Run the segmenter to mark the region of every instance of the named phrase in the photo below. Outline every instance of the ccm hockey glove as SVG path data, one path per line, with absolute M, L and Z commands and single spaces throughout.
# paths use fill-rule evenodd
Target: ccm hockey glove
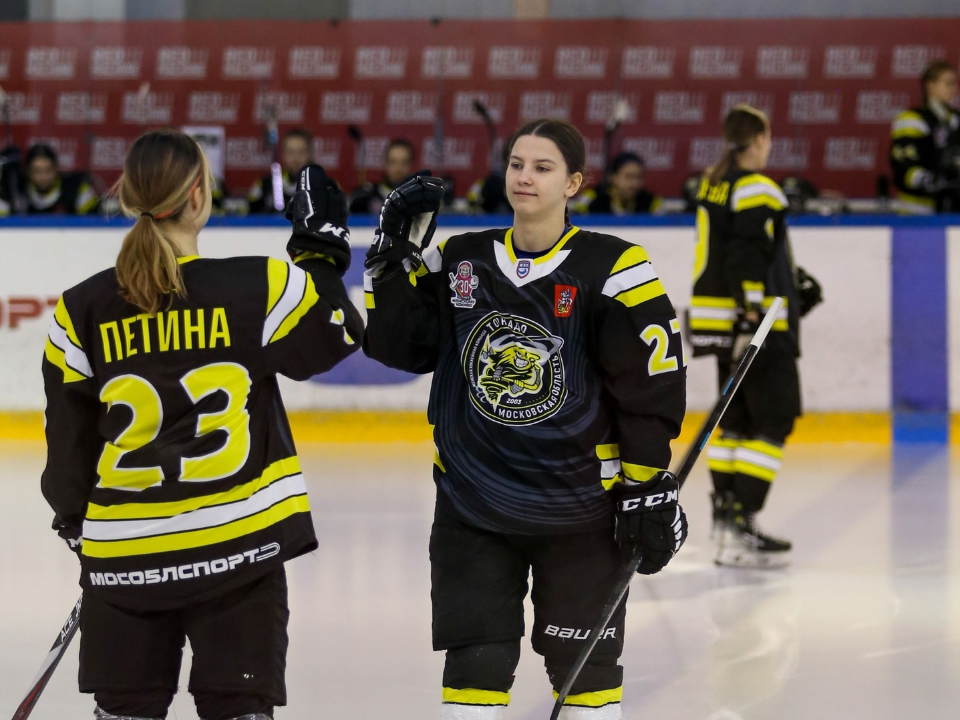
M 309 164 L 300 171 L 297 189 L 286 210 L 285 217 L 293 223 L 293 231 L 286 250 L 294 261 L 315 257 L 322 257 L 332 262 L 342 276 L 350 266 L 351 253 L 347 223 L 347 199 L 335 181 L 328 177 L 324 169 L 319 164 Z
M 373 243 L 367 253 L 365 267 L 370 268 L 403 264 L 405 271 L 416 270 L 422 263 L 420 251 L 429 244 L 437 226 L 437 217 L 443 198 L 444 192 L 442 180 L 428 175 L 416 175 L 400 185 L 391 192 L 381 209 L 379 225 Z
M 649 481 L 634 485 L 626 485 L 618 488 L 615 537 L 626 557 L 632 553 L 634 546 L 639 545 L 642 557 L 637 572 L 646 576 L 661 571 L 680 548 L 687 537 L 688 529 L 686 517 L 678 502 L 679 485 L 674 475 L 668 471 L 660 471 Z

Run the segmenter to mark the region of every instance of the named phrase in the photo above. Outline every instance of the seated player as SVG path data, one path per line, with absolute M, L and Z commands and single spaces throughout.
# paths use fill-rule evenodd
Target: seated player
M 280 190 L 282 197 L 281 208 L 276 206 L 274 186 L 275 180 L 271 173 L 266 174 L 251 187 L 247 197 L 250 213 L 269 214 L 282 212 L 295 192 L 299 173 L 302 168 L 313 161 L 312 152 L 312 135 L 308 130 L 301 128 L 293 128 L 286 133 L 282 141 L 280 163 L 281 167 Z
M 28 214 L 88 214 L 97 208 L 99 199 L 90 176 L 83 172 L 61 172 L 56 153 L 53 148 L 45 144 L 35 144 L 28 151 L 24 164 L 26 175 L 22 190 L 17 190 L 18 198 L 10 198 L 13 188 L 4 188 L 3 197 L 0 203 L 0 215 L 9 214 L 15 206 Z
M 644 187 L 646 168 L 645 163 L 639 155 L 631 152 L 621 152 L 610 162 L 605 182 L 583 192 L 574 202 L 575 209 L 581 213 L 623 215 L 641 213 L 657 213 L 661 205 L 661 198 Z
M 414 147 L 410 141 L 402 138 L 397 138 L 390 141 L 385 152 L 382 178 L 379 183 L 365 183 L 355 190 L 350 199 L 349 212 L 353 214 L 379 214 L 385 200 L 392 190 L 413 173 L 415 158 Z

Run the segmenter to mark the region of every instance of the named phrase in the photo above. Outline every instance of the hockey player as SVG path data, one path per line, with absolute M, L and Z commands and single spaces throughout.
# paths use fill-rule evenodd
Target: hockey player
M 714 517 L 717 546 L 716 563 L 722 565 L 781 566 L 792 544 L 759 531 L 755 521 L 780 467 L 784 444 L 801 412 L 797 361 L 799 353 L 799 318 L 821 299 L 818 284 L 805 275 L 802 296 L 784 222 L 789 201 L 775 182 L 763 174 L 771 147 L 770 124 L 765 114 L 749 106 L 739 105 L 726 116 L 723 129 L 727 149 L 722 159 L 702 176 L 697 194 L 694 288 L 688 323 L 695 356 L 716 355 L 721 389 L 733 372 L 762 316 L 776 295 L 785 297 L 785 306 L 720 423 L 721 432 L 708 448 L 708 463 L 714 483 Z
M 898 114 L 893 124 L 890 161 L 898 197 L 897 205 L 901 212 L 912 214 L 928 214 L 960 211 L 960 109 L 950 106 L 957 94 L 957 72 L 949 62 L 940 60 L 929 65 L 921 79 L 923 105 Z
M 279 180 L 284 209 L 296 191 L 299 174 L 302 168 L 313 162 L 313 135 L 305 128 L 293 128 L 285 133 L 282 143 L 280 156 L 281 172 L 278 179 L 271 174 L 263 175 L 249 190 L 247 200 L 250 212 L 256 214 L 271 214 L 282 212 L 282 207 L 279 211 L 275 205 L 275 196 L 274 183 Z
M 384 154 L 384 165 L 381 179 L 379 183 L 365 183 L 359 187 L 351 194 L 349 204 L 349 213 L 354 214 L 378 214 L 390 192 L 413 173 L 415 158 L 415 153 L 413 145 L 409 140 L 402 138 L 395 138 L 389 142 Z
M 640 156 L 631 152 L 621 152 L 610 161 L 604 182 L 593 188 L 584 191 L 575 201 L 576 210 L 581 213 L 626 215 L 644 213 L 659 213 L 663 199 L 645 187 L 646 165 Z
M 621 563 L 621 549 L 643 548 L 642 574 L 660 571 L 683 544 L 687 531 L 674 476 L 666 470 L 685 410 L 685 367 L 678 320 L 645 250 L 622 240 L 568 225 L 565 204 L 580 188 L 585 160 L 584 142 L 575 127 L 561 121 L 539 120 L 525 126 L 505 145 L 507 194 L 514 208 L 514 227 L 460 235 L 419 248 L 409 238 L 415 216 L 438 209 L 442 193 L 439 179 L 416 177 L 390 193 L 367 263 L 368 330 L 363 344 L 367 354 L 390 366 L 417 373 L 434 372 L 429 408 L 436 446 L 433 471 L 438 493 L 430 546 L 434 649 L 445 651 L 441 719 L 496 720 L 507 705 L 524 633 L 523 602 L 532 569 L 533 649 L 543 657 L 553 688 L 559 690 L 601 609 Z M 620 718 L 624 609 L 621 605 L 567 699 L 562 717 L 605 720 Z
M 197 237 L 210 215 L 212 174 L 197 142 L 178 131 L 156 131 L 141 136 L 130 149 L 118 187 L 122 208 L 137 221 L 125 239 L 115 266 L 66 291 L 56 307 L 43 362 L 48 453 L 41 489 L 55 512 L 54 527 L 81 559 L 83 596 L 79 690 L 96 695 L 98 719 L 164 718 L 176 690 L 185 636 L 194 650 L 190 684 L 202 720 L 265 720 L 286 700 L 284 680 L 288 609 L 284 562 L 317 548 L 306 492 L 275 374 L 302 380 L 328 369 L 359 347 L 363 327 L 340 278 L 349 262 L 345 198 L 317 165 L 304 168 L 289 216 L 295 223 L 288 249 L 297 265 L 265 257 L 199 258 Z
M 61 172 L 56 152 L 48 145 L 42 143 L 31 146 L 25 157 L 26 181 L 22 190 L 6 187 L 0 190 L 0 215 L 10 214 L 13 209 L 19 207 L 27 214 L 58 214 L 85 215 L 96 210 L 99 200 L 90 177 L 84 172 Z M 17 198 L 8 197 L 13 190 L 21 196 Z

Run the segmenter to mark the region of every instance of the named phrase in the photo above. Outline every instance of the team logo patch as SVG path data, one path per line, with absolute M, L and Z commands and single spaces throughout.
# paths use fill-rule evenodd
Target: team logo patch
M 573 305 L 577 292 L 577 287 L 558 285 L 555 288 L 555 317 L 568 317 L 572 312 Z
M 564 371 L 561 353 L 563 339 L 552 335 L 542 326 L 526 318 L 493 312 L 478 322 L 464 347 L 462 360 L 473 405 L 488 418 L 505 425 L 532 425 L 552 416 L 560 409 L 565 399 Z
M 516 273 L 519 278 L 525 278 L 529 273 L 531 269 L 532 264 L 529 259 L 521 259 L 518 263 L 516 269 Z
M 455 292 L 451 298 L 451 302 L 455 307 L 466 308 L 471 308 L 476 304 L 476 300 L 472 297 L 473 291 L 479 286 L 479 279 L 473 275 L 473 265 L 468 261 L 463 261 L 459 263 L 456 274 L 452 273 L 448 273 L 450 280 L 449 288 Z

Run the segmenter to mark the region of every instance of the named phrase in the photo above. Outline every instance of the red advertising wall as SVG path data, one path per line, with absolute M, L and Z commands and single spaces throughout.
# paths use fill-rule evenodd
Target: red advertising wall
M 820 186 L 855 196 L 873 195 L 877 175 L 885 172 L 889 124 L 896 111 L 919 101 L 919 74 L 932 59 L 960 60 L 960 20 L 887 20 L 629 21 L 257 22 L 0 23 L 0 85 L 9 95 L 13 135 L 20 144 L 44 138 L 58 147 L 65 167 L 87 167 L 108 183 L 117 176 L 127 145 L 144 129 L 167 125 L 224 125 L 227 133 L 227 185 L 240 192 L 269 164 L 262 142 L 264 106 L 277 108 L 281 130 L 303 124 L 316 134 L 316 157 L 348 188 L 355 186 L 362 166 L 375 178 L 386 141 L 399 135 L 412 139 L 420 155 L 418 163 L 454 175 L 460 193 L 487 168 L 487 135 L 472 102 L 479 98 L 489 106 L 502 137 L 526 120 L 542 116 L 562 117 L 578 124 L 587 139 L 591 168 L 600 170 L 603 129 L 616 97 L 623 94 L 631 105 L 631 117 L 620 129 L 615 146 L 638 151 L 649 162 L 649 185 L 664 195 L 677 195 L 684 178 L 715 160 L 721 151 L 720 120 L 727 109 L 740 102 L 755 104 L 771 114 L 775 138 L 771 175 L 803 174 Z M 355 124 L 367 139 L 360 153 L 345 129 Z M 442 155 L 436 155 L 436 138 L 442 138 Z

